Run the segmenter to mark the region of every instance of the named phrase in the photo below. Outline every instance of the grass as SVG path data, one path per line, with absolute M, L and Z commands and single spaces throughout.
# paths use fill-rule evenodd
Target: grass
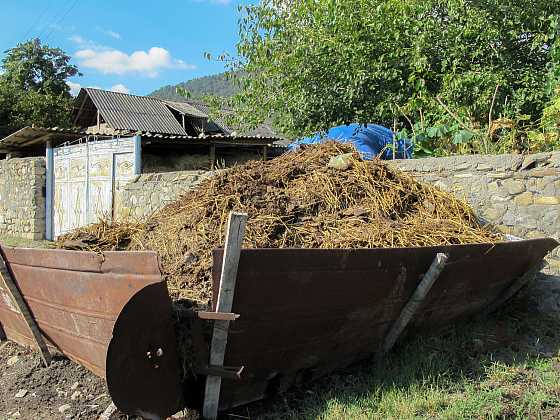
M 439 332 L 437 336 L 416 336 L 404 341 L 381 365 L 368 361 L 341 371 L 312 384 L 306 389 L 300 388 L 283 395 L 239 409 L 225 416 L 241 416 L 252 419 L 400 419 L 551 419 L 560 418 L 560 320 L 533 311 L 528 298 L 520 298 L 499 313 L 488 319 L 458 325 Z
M 0 236 L 0 245 L 12 247 L 40 248 L 50 248 L 54 247 L 54 242 L 43 240 L 33 240 L 24 238 L 9 236 Z

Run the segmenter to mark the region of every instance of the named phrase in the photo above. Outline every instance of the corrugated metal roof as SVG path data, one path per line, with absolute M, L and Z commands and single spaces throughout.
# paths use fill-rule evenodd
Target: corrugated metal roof
M 73 139 L 77 139 L 88 135 L 93 136 L 99 135 L 103 137 L 113 137 L 102 133 L 97 133 L 80 128 L 38 127 L 25 127 L 10 135 L 0 140 L 0 150 L 3 147 L 19 148 L 31 145 L 44 143 L 51 138 L 58 143 Z M 249 136 L 238 136 L 219 134 L 209 134 L 196 136 L 165 134 L 129 130 L 131 131 L 122 130 L 119 134 L 115 133 L 116 136 L 124 136 L 141 135 L 143 139 L 157 139 L 175 141 L 179 142 L 183 141 L 187 144 L 211 144 L 215 143 L 224 144 L 230 143 L 234 146 L 239 145 L 255 146 L 262 145 L 275 146 L 280 138 L 273 136 L 270 137 L 257 135 Z
M 237 129 L 228 125 L 225 120 L 229 115 L 233 115 L 234 111 L 231 109 L 223 107 L 219 110 L 220 116 L 212 115 L 211 117 L 212 111 L 211 107 L 202 101 L 186 99 L 184 102 L 172 102 L 176 104 L 185 104 L 194 108 L 211 120 L 220 130 L 229 135 L 242 135 L 248 137 L 258 136 L 259 137 L 282 138 L 276 134 L 276 133 L 270 124 L 266 122 L 247 132 L 241 132 Z
M 186 135 L 186 133 L 167 106 L 159 99 L 107 91 L 91 88 L 85 88 L 85 89 L 103 118 L 112 128 L 122 130 L 131 130 L 182 135 Z
M 185 115 L 192 116 L 198 118 L 208 118 L 208 115 L 198 110 L 198 109 L 186 102 L 180 102 L 164 100 L 163 102 L 178 112 Z
M 211 107 L 205 103 L 200 101 L 194 100 L 185 100 L 185 103 L 193 107 L 203 114 L 205 114 L 216 127 L 214 129 L 210 124 L 207 128 L 208 130 L 213 131 L 222 131 L 226 134 L 230 134 L 235 131 L 233 128 L 229 127 L 221 116 L 217 116 L 213 115 L 210 117 L 212 113 Z M 224 116 L 232 113 L 232 111 L 224 108 L 219 111 Z
M 44 143 L 51 138 L 51 136 L 55 135 L 63 141 L 75 139 L 85 135 L 85 130 L 79 129 L 71 129 L 55 127 L 46 129 L 47 128 L 35 127 L 25 127 L 0 140 L 0 150 L 7 149 L 17 149 L 21 147 L 26 147 L 38 144 Z

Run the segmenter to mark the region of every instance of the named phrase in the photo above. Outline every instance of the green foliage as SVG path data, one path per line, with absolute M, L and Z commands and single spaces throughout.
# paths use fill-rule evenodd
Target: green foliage
M 175 85 L 167 85 L 147 95 L 170 100 L 180 100 L 186 97 L 196 99 L 200 99 L 208 95 L 222 97 L 229 97 L 237 92 L 237 88 L 229 76 L 225 73 L 197 78 Z M 179 88 L 182 93 L 177 93 Z
M 18 45 L 8 51 L 2 62 L 3 72 L 0 76 L 0 120 L 5 131 L 14 131 L 24 126 L 33 124 L 43 126 L 63 126 L 69 124 L 69 119 L 72 103 L 69 88 L 66 82 L 68 78 L 79 74 L 77 67 L 69 63 L 70 57 L 61 50 L 41 43 L 39 39 L 34 39 Z
M 413 129 L 414 122 L 420 121 L 423 127 L 452 126 L 459 120 L 461 124 L 446 134 L 434 131 L 420 142 L 432 139 L 430 150 L 441 148 L 449 152 L 478 149 L 468 146 L 479 142 L 482 149 L 489 149 L 488 122 L 490 117 L 513 118 L 517 115 L 529 115 L 531 124 L 536 122 L 550 99 L 550 92 L 547 87 L 553 71 L 551 45 L 558 45 L 557 31 L 550 28 L 560 7 L 560 0 L 533 0 L 528 3 L 515 0 L 319 0 L 286 1 L 282 0 L 266 0 L 258 4 L 243 8 L 237 59 L 230 68 L 235 71 L 242 70 L 241 91 L 232 100 L 244 123 L 256 124 L 269 118 L 288 135 L 302 135 L 337 124 L 353 122 L 377 122 L 393 127 L 396 118 L 398 126 Z M 454 111 L 452 115 L 442 107 L 442 103 Z

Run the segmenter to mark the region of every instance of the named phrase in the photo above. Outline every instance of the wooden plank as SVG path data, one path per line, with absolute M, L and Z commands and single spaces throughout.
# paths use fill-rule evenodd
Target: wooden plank
M 99 417 L 98 420 L 110 420 L 110 419 L 112 416 L 117 410 L 117 408 L 113 402 L 111 402 L 111 403 L 103 412 Z
M 8 291 L 23 317 L 31 332 L 34 341 L 41 353 L 41 357 L 46 367 L 48 367 L 52 358 L 42 335 L 35 320 L 32 315 L 27 304 L 24 299 L 20 291 L 12 277 L 5 262 L 2 252 L 0 252 L 0 277 L 6 286 Z
M 231 212 L 229 216 L 219 288 L 217 301 L 216 312 L 230 312 L 232 308 L 239 260 L 245 229 L 247 218 L 247 214 Z M 224 320 L 217 320 L 214 324 L 214 329 L 211 344 L 210 353 L 209 366 L 218 367 L 223 366 L 227 341 L 229 325 L 230 321 Z M 203 418 L 210 420 L 217 419 L 221 381 L 221 376 L 208 376 L 206 382 L 203 409 Z
M 435 258 L 430 267 L 427 273 L 423 276 L 422 280 L 414 292 L 412 296 L 403 309 L 384 340 L 382 355 L 390 351 L 423 302 L 435 282 L 440 275 L 448 259 L 447 255 L 443 253 L 437 253 Z
M 229 321 L 233 321 L 239 318 L 241 316 L 238 314 L 233 313 L 213 312 L 203 311 L 199 311 L 198 313 L 197 311 L 198 318 L 206 320 L 216 320 Z

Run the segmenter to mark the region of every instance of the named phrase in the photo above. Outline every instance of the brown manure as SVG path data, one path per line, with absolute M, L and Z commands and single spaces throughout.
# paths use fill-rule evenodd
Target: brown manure
M 363 161 L 350 145 L 328 142 L 318 146 L 309 146 L 268 161 L 255 161 L 219 172 L 156 213 L 145 222 L 120 221 L 111 224 L 103 221 L 66 234 L 58 240 L 58 247 L 88 249 L 98 251 L 121 249 L 136 250 L 154 250 L 159 253 L 170 293 L 175 300 L 187 299 L 206 306 L 211 298 L 211 280 L 212 250 L 223 245 L 228 214 L 232 210 L 249 213 L 244 248 L 353 248 L 414 247 L 455 244 L 497 242 L 500 236 L 479 223 L 472 210 L 466 203 L 435 187 L 421 183 L 379 160 Z

